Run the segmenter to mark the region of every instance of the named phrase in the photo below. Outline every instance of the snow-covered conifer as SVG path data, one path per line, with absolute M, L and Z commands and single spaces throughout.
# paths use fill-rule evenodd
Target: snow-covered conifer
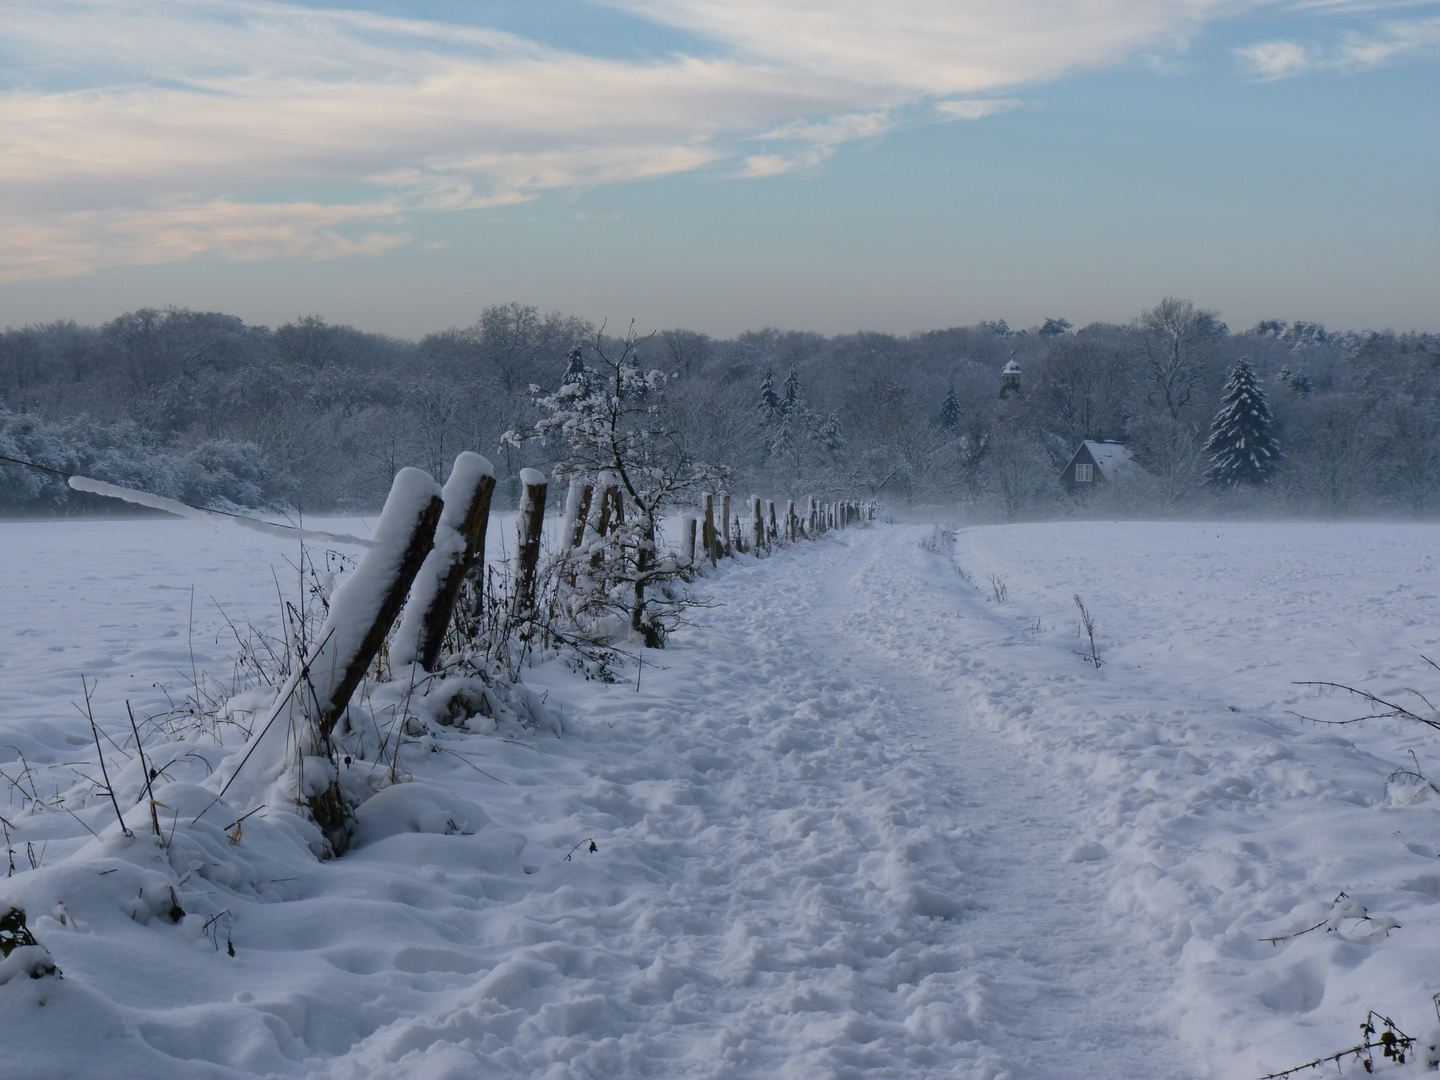
M 940 416 L 941 426 L 947 430 L 954 430 L 959 424 L 962 418 L 963 412 L 952 383 L 942 405 Z
M 1281 455 L 1278 442 L 1272 433 L 1273 416 L 1247 357 L 1238 360 L 1227 381 L 1220 410 L 1212 421 L 1210 437 L 1204 449 L 1210 463 L 1207 481 L 1218 486 L 1233 487 L 1242 484 L 1258 485 L 1267 482 L 1274 473 Z
M 799 408 L 804 406 L 805 402 L 802 386 L 795 370 L 792 367 L 784 384 L 785 396 L 782 403 L 782 411 L 788 414 Z
M 578 385 L 586 390 L 588 377 L 584 362 L 581 348 L 577 345 L 571 348 L 567 356 L 567 367 L 561 381 L 562 386 Z
M 767 369 L 760 391 L 760 399 L 757 406 L 767 418 L 777 416 L 783 412 L 783 404 L 774 387 L 773 374 Z

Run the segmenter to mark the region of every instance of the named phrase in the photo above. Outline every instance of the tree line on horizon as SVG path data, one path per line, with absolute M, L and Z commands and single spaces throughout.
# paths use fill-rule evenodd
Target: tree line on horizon
M 978 518 L 1007 519 L 1081 512 L 1174 514 L 1219 511 L 1340 516 L 1381 513 L 1428 516 L 1440 502 L 1440 333 L 1330 332 L 1316 323 L 1269 320 L 1239 332 L 1191 301 L 1167 297 L 1126 324 L 1076 326 L 1058 317 L 1019 331 L 1001 321 L 907 335 L 866 332 L 834 336 L 766 328 L 724 340 L 684 329 L 658 331 L 633 345 L 637 364 L 666 373 L 663 392 L 699 459 L 725 466 L 735 489 L 798 497 L 865 496 L 908 507 L 961 507 Z M 537 394 L 559 387 L 567 371 L 629 335 L 574 317 L 511 302 L 485 308 L 475 323 L 406 341 L 306 316 L 272 330 L 222 313 L 142 309 L 93 327 L 66 321 L 6 330 L 0 337 L 0 454 L 202 505 L 330 513 L 376 508 L 399 467 L 414 464 L 441 478 L 459 450 L 479 451 L 496 462 L 500 505 L 515 504 L 520 468 L 552 466 L 557 450 L 544 439 L 505 440 L 504 433 L 534 428 Z M 1278 452 L 1258 483 L 1214 483 L 1212 423 L 1243 357 Z M 0 463 L 0 514 L 78 513 L 97 505 L 48 474 Z M 1080 501 L 1065 492 L 1058 474 L 1081 440 L 1122 441 L 1140 468 Z M 1019 391 L 1001 398 L 1002 371 L 1009 364 Z

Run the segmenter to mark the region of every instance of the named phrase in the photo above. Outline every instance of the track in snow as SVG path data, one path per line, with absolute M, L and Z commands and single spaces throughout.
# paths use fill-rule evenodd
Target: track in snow
M 514 987 L 463 992 L 457 1012 L 398 1020 L 325 1070 L 340 1075 L 423 1075 L 458 1050 L 478 1056 L 489 1074 L 804 1077 L 1156 1078 L 1190 1076 L 1172 1033 L 1155 1015 L 1168 999 L 1163 960 L 1114 925 L 1093 866 L 1065 861 L 1086 808 L 1079 797 L 1022 760 L 975 713 L 990 707 L 965 658 L 992 632 L 975 594 L 944 560 L 918 549 L 918 531 L 858 530 L 774 560 L 748 562 L 701 588 L 715 603 L 644 678 L 642 689 L 554 687 L 601 742 L 642 720 L 645 749 L 635 760 L 600 767 L 582 806 L 571 807 L 578 835 L 594 827 L 617 880 L 632 882 L 606 906 L 593 891 L 548 923 L 573 974 L 553 975 L 554 941 L 519 950 L 508 963 L 524 984 L 524 995 L 507 1003 L 531 1014 L 500 1048 L 485 1049 L 487 995 L 503 999 Z

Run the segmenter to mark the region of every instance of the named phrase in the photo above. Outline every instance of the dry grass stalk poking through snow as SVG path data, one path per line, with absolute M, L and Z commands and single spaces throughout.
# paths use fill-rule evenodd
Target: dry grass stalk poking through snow
M 1098 654 L 1095 638 L 1095 630 L 1097 626 L 1097 622 L 1084 604 L 1078 593 L 1073 595 L 1073 600 L 1080 614 L 1080 619 L 1076 633 L 1084 636 L 1089 651 L 1083 651 L 1078 654 L 1088 663 L 1093 665 L 1097 669 L 1102 666 L 1103 660 Z

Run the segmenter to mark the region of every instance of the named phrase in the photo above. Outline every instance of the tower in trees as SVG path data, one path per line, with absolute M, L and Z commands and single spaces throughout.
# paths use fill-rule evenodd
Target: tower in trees
M 1017 362 L 1012 358 L 1005 366 L 1002 372 L 1002 381 L 998 397 L 1003 400 L 1013 397 L 1024 397 L 1021 385 L 1021 369 Z
M 1247 357 L 1242 357 L 1237 362 L 1226 384 L 1220 409 L 1212 422 L 1210 436 L 1205 448 L 1210 464 L 1206 482 L 1224 487 L 1265 484 L 1273 475 L 1281 455 L 1278 442 L 1272 432 L 1273 416 Z

